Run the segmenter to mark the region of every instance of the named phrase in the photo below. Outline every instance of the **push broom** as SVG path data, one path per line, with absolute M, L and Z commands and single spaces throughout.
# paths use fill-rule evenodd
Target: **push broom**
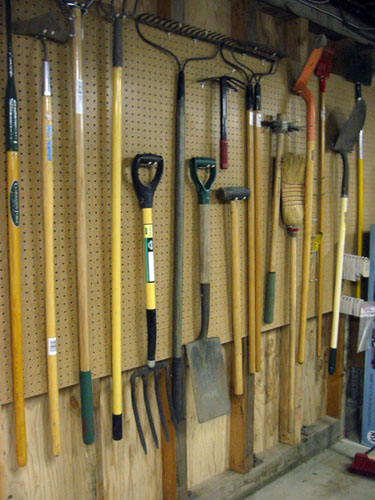
M 299 228 L 303 223 L 304 217 L 304 187 L 305 165 L 305 156 L 289 153 L 282 157 L 281 170 L 281 180 L 282 217 L 290 238 L 290 332 L 289 355 L 289 396 L 288 433 L 293 434 L 295 423 L 295 368 L 296 346 L 297 322 L 297 244 L 297 235 Z

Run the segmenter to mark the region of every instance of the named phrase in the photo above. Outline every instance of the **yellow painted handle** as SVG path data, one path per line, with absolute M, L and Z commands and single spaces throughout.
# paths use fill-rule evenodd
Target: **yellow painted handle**
M 121 144 L 122 124 L 121 118 L 122 106 L 122 67 L 113 67 L 113 86 L 112 109 L 112 204 L 111 212 L 112 214 L 112 253 L 111 257 L 112 277 L 112 411 L 113 415 L 122 415 L 122 360 L 121 337 L 122 333 L 121 326 L 121 313 L 122 309 L 121 294 L 121 163 L 122 157 L 121 152 L 122 142 Z
M 307 313 L 309 285 L 309 275 L 311 252 L 312 213 L 313 189 L 314 150 L 314 140 L 307 140 L 307 157 L 305 175 L 305 189 L 304 212 L 304 230 L 303 251 L 302 274 L 301 308 L 299 336 L 298 353 L 298 363 L 304 363 L 305 359 L 306 337 Z
M 15 420 L 16 445 L 17 461 L 19 466 L 25 466 L 27 461 L 26 428 L 25 419 L 24 396 L 23 367 L 22 336 L 21 303 L 20 255 L 19 212 L 19 174 L 18 153 L 14 151 L 7 151 L 7 179 L 8 201 L 8 227 L 10 302 L 11 330 L 12 340 L 13 384 Z
M 232 264 L 232 309 L 234 352 L 234 395 L 243 395 L 243 373 L 241 327 L 240 285 L 240 267 L 239 230 L 238 201 L 230 201 L 231 215 L 231 242 Z
M 297 323 L 296 311 L 297 303 L 297 239 L 296 234 L 290 237 L 290 292 L 290 333 L 289 356 L 289 405 L 288 428 L 290 433 L 294 433 L 295 417 L 295 363 L 296 345 Z
M 152 208 L 142 208 L 143 235 L 144 239 L 145 257 L 146 260 L 145 265 L 146 278 L 145 282 L 146 286 L 146 310 L 156 310 L 156 300 L 155 277 L 154 261 L 153 242 L 153 229 Z M 151 248 L 146 249 L 146 242 L 149 246 L 151 241 Z
M 58 381 L 57 358 L 56 323 L 55 296 L 54 241 L 53 233 L 54 209 L 54 180 L 52 150 L 52 108 L 50 96 L 42 96 L 42 167 L 43 201 L 44 245 L 45 269 L 45 288 L 46 322 L 47 360 L 49 407 L 49 420 L 51 439 L 51 444 L 52 454 L 57 457 L 61 452 Z
M 261 368 L 261 333 L 263 313 L 262 270 L 263 259 L 262 248 L 263 229 L 262 224 L 262 167 L 261 120 L 261 110 L 255 111 L 254 144 L 255 149 L 254 182 L 255 225 L 255 268 L 256 322 L 256 372 L 260 372 Z
M 252 110 L 248 110 L 246 122 L 247 148 L 247 172 L 248 186 L 250 190 L 250 195 L 248 199 L 248 276 L 248 312 L 249 334 L 249 373 L 253 374 L 256 370 L 256 310 L 255 287 L 255 224 L 254 220 L 255 216 L 254 193 L 254 133 L 253 126 L 254 114 Z
M 331 337 L 330 346 L 333 350 L 337 348 L 338 331 L 340 307 L 341 292 L 342 286 L 343 263 L 345 243 L 346 223 L 346 215 L 348 202 L 348 198 L 342 197 L 340 205 L 339 235 L 338 245 L 337 249 L 336 266 L 335 284 L 333 308 Z

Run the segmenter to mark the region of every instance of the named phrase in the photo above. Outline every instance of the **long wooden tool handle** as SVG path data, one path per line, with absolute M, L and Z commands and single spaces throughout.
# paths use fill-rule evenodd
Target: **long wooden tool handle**
M 275 261 L 278 238 L 278 230 L 280 207 L 281 174 L 281 156 L 283 148 L 284 138 L 284 133 L 278 133 L 277 136 L 276 155 L 274 177 L 272 207 L 272 226 L 270 250 L 269 270 L 267 275 L 265 301 L 264 322 L 269 324 L 273 322 L 274 316 L 275 288 L 276 288 L 276 270 Z
M 240 254 L 239 241 L 240 235 L 239 230 L 238 201 L 230 201 L 231 217 L 231 241 L 232 275 L 232 312 L 233 330 L 234 352 L 234 395 L 243 395 L 242 341 L 241 336 L 241 317 L 240 294 Z
M 263 236 L 262 217 L 262 165 L 261 122 L 261 111 L 257 110 L 255 113 L 254 143 L 255 149 L 254 174 L 254 193 L 255 215 L 255 268 L 256 322 L 256 371 L 260 373 L 261 367 L 261 341 L 262 315 L 263 302 L 262 281 L 262 240 Z
M 342 282 L 343 265 L 345 241 L 346 225 L 346 216 L 348 201 L 348 197 L 341 197 L 340 209 L 339 232 L 339 236 L 336 260 L 336 266 L 335 285 L 333 309 L 332 325 L 330 346 L 329 369 L 329 374 L 334 374 L 336 367 L 336 358 L 338 334 L 339 317 Z
M 318 285 L 317 316 L 318 314 L 317 323 L 317 356 L 321 357 L 322 320 L 323 310 L 323 298 L 324 278 L 323 274 L 324 262 L 324 244 L 325 222 L 325 209 L 324 205 L 325 195 L 325 121 L 325 115 L 326 111 L 325 106 L 325 91 L 321 91 L 320 96 L 320 210 L 319 208 L 320 216 L 320 232 L 322 236 L 319 248 L 318 279 Z
M 290 334 L 289 357 L 289 404 L 288 427 L 289 433 L 294 433 L 295 415 L 295 366 L 296 346 L 297 324 L 296 318 L 297 300 L 297 233 L 290 233 Z
M 256 370 L 256 313 L 255 290 L 255 226 L 254 221 L 255 215 L 254 192 L 254 133 L 253 129 L 254 114 L 253 110 L 247 110 L 247 125 L 246 129 L 247 141 L 247 168 L 248 184 L 250 191 L 250 195 L 248 199 L 248 287 L 248 299 L 249 345 L 249 373 L 253 374 Z
M 122 99 L 122 18 L 117 18 L 114 23 L 113 52 L 113 86 L 112 109 L 112 205 L 111 209 L 112 229 L 111 265 L 112 269 L 112 428 L 113 440 L 121 440 L 123 435 L 122 424 L 122 352 L 121 345 L 122 323 L 121 313 L 122 309 L 121 294 L 121 175 Z
M 47 365 L 48 375 L 49 413 L 49 420 L 52 450 L 52 454 L 57 457 L 61 452 L 58 379 L 57 360 L 56 325 L 55 295 L 54 242 L 54 231 L 53 227 L 54 213 L 54 180 L 52 150 L 52 104 L 50 95 L 43 95 L 42 100 L 42 167 L 43 201 L 44 245 L 45 267 L 45 290 L 46 312 Z
M 77 216 L 77 276 L 78 298 L 79 339 L 80 353 L 80 376 L 82 424 L 83 440 L 85 444 L 92 444 L 94 440 L 92 382 L 90 366 L 89 341 L 88 300 L 87 246 L 86 193 L 86 178 L 84 152 L 83 102 L 82 71 L 82 45 L 81 41 L 82 13 L 80 8 L 73 8 L 74 18 L 73 57 L 74 107 L 76 184 Z
M 10 303 L 11 334 L 12 338 L 13 387 L 15 422 L 17 463 L 20 467 L 26 465 L 27 459 L 26 431 L 25 418 L 23 370 L 22 335 L 21 304 L 20 246 L 19 211 L 19 170 L 18 147 L 18 118 L 17 101 L 14 77 L 12 45 L 11 2 L 7 0 L 6 5 L 7 36 L 8 50 L 8 77 L 5 101 L 6 131 L 7 187 L 8 199 L 8 244 Z
M 305 189 L 304 212 L 304 229 L 303 252 L 302 275 L 301 307 L 300 328 L 299 333 L 298 356 L 298 362 L 303 364 L 305 360 L 306 338 L 307 310 L 308 306 L 309 279 L 309 275 L 311 252 L 312 214 L 313 188 L 314 150 L 314 140 L 307 140 L 307 155 L 305 175 Z

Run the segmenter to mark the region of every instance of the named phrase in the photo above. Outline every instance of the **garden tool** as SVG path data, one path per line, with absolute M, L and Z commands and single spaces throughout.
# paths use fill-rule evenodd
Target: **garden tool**
M 298 362 L 303 364 L 305 360 L 306 338 L 307 312 L 309 285 L 309 278 L 311 251 L 312 215 L 313 187 L 314 154 L 315 146 L 315 109 L 314 98 L 307 86 L 308 81 L 316 66 L 321 56 L 323 48 L 326 44 L 326 37 L 323 35 L 316 39 L 315 47 L 309 56 L 302 71 L 293 87 L 293 91 L 297 92 L 306 101 L 306 158 L 305 181 L 304 212 L 304 230 L 303 251 L 302 274 L 301 309 L 298 351 Z
M 272 228 L 270 250 L 269 270 L 267 275 L 265 299 L 264 318 L 264 322 L 269 324 L 273 322 L 274 316 L 274 309 L 276 282 L 276 267 L 275 262 L 278 237 L 278 229 L 280 206 L 281 172 L 281 159 L 285 133 L 301 130 L 293 122 L 288 122 L 283 118 L 282 114 L 278 114 L 275 120 L 262 121 L 262 125 L 269 128 L 275 133 L 277 138 L 276 147 L 276 153 L 273 188 L 272 209 Z
M 177 86 L 176 121 L 175 167 L 174 216 L 174 253 L 173 282 L 173 328 L 172 350 L 173 354 L 172 365 L 172 394 L 174 407 L 178 422 L 182 421 L 185 417 L 183 362 L 182 355 L 182 311 L 183 289 L 183 259 L 184 237 L 184 198 L 185 176 L 185 70 L 188 63 L 192 61 L 208 60 L 217 57 L 218 47 L 211 56 L 187 58 L 182 63 L 172 51 L 146 38 L 141 31 L 139 24 L 147 16 L 147 25 L 152 26 L 152 18 L 147 14 L 142 14 L 136 18 L 136 30 L 143 41 L 151 46 L 172 57 L 177 64 L 178 69 Z
M 47 342 L 47 361 L 49 408 L 49 418 L 52 454 L 57 457 L 61 452 L 58 381 L 55 297 L 53 220 L 54 194 L 53 166 L 52 99 L 50 77 L 50 69 L 46 44 L 46 40 L 62 43 L 66 42 L 69 34 L 59 26 L 51 14 L 47 13 L 16 24 L 14 30 L 16 34 L 36 37 L 41 40 L 44 53 L 42 64 L 43 79 L 42 98 L 42 168 L 43 202 L 44 239 L 45 273 L 46 332 Z
M 319 251 L 318 272 L 318 278 L 317 323 L 317 356 L 320 357 L 321 353 L 322 319 L 323 311 L 323 297 L 324 277 L 323 273 L 324 255 L 325 212 L 324 208 L 325 190 L 325 157 L 326 115 L 325 100 L 326 80 L 330 75 L 330 73 L 334 51 L 334 47 L 326 45 L 323 50 L 315 70 L 316 74 L 319 78 L 320 86 L 320 177 L 320 205 L 319 209 L 320 221 L 320 239 L 317 251 Z
M 152 373 L 154 377 L 155 393 L 161 422 L 167 442 L 169 437 L 161 400 L 158 378 L 159 374 L 164 370 L 165 374 L 167 398 L 173 423 L 177 426 L 169 384 L 170 372 L 168 362 L 155 362 L 156 345 L 157 337 L 156 310 L 155 276 L 154 261 L 153 231 L 152 210 L 154 193 L 160 181 L 163 171 L 163 160 L 161 156 L 150 154 L 140 154 L 133 159 L 131 171 L 134 189 L 137 195 L 142 214 L 144 245 L 146 300 L 147 334 L 147 365 L 137 369 L 131 376 L 131 396 L 134 415 L 138 432 L 145 454 L 147 454 L 147 448 L 139 417 L 136 398 L 136 380 L 139 376 L 142 380 L 145 406 L 152 434 L 156 447 L 160 446 L 158 439 L 151 411 L 148 393 L 148 376 Z M 144 167 L 149 168 L 156 164 L 156 172 L 152 180 L 147 185 L 142 182 L 139 175 L 139 169 Z
M 281 181 L 282 217 L 290 238 L 290 331 L 289 354 L 289 391 L 288 432 L 293 433 L 295 418 L 295 372 L 296 350 L 297 316 L 296 312 L 297 300 L 297 235 L 299 228 L 303 222 L 304 212 L 304 202 L 303 198 L 304 184 L 305 159 L 304 155 L 297 155 L 290 153 L 283 156 L 281 160 Z
M 249 200 L 248 209 L 248 232 L 249 244 L 248 248 L 249 276 L 249 351 L 250 355 L 249 366 L 250 373 L 259 372 L 261 368 L 261 339 L 263 296 L 262 288 L 263 284 L 262 271 L 262 237 L 263 233 L 262 218 L 262 180 L 261 153 L 262 149 L 261 142 L 261 79 L 265 76 L 274 74 L 278 67 L 279 60 L 268 60 L 269 66 L 265 72 L 256 72 L 239 60 L 233 48 L 231 51 L 232 61 L 227 58 L 221 49 L 221 54 L 224 61 L 231 66 L 242 73 L 246 82 L 247 139 L 247 158 L 249 188 L 253 195 Z M 256 352 L 254 361 L 251 353 L 254 343 Z M 251 130 L 254 136 L 250 139 Z
M 88 274 L 87 243 L 87 226 L 86 177 L 83 114 L 84 110 L 83 89 L 82 54 L 82 37 L 83 33 L 82 16 L 92 4 L 94 0 L 83 1 L 59 0 L 59 3 L 73 25 L 73 36 L 72 40 L 73 56 L 72 66 L 73 72 L 74 118 L 74 132 L 76 179 L 77 227 L 77 271 L 78 305 L 80 368 L 81 407 L 83 440 L 85 444 L 92 444 L 94 440 L 94 431 L 92 385 L 92 379 L 90 365 L 89 332 Z
M 7 46 L 7 68 L 8 74 L 5 98 L 5 115 L 6 119 L 5 126 L 7 173 L 8 212 L 8 244 L 10 303 L 10 315 L 12 346 L 13 382 L 16 446 L 17 462 L 20 467 L 25 466 L 27 461 L 26 427 L 25 420 L 23 369 L 22 334 L 21 299 L 20 252 L 20 233 L 19 224 L 20 220 L 19 199 L 19 169 L 18 146 L 18 111 L 14 72 L 14 63 L 12 43 L 11 0 L 6 0 L 5 4 L 6 14 Z
M 234 370 L 233 375 L 233 389 L 235 395 L 243 395 L 242 346 L 241 329 L 242 331 L 241 318 L 240 281 L 240 248 L 239 244 L 240 238 L 240 233 L 238 207 L 239 202 L 248 198 L 250 194 L 249 188 L 243 187 L 225 187 L 217 190 L 216 195 L 221 202 L 230 203 L 231 221 L 231 238 L 232 282 L 232 315 L 233 327 L 234 359 L 233 364 Z
M 112 284 L 112 404 L 112 433 L 114 441 L 122 439 L 122 370 L 121 327 L 122 323 L 121 312 L 122 307 L 121 294 L 121 190 L 122 146 L 121 142 L 122 136 L 122 80 L 123 58 L 123 21 L 127 15 L 133 16 L 135 14 L 136 4 L 132 13 L 128 15 L 125 9 L 127 0 L 123 0 L 120 9 L 116 9 L 112 0 L 109 5 L 100 0 L 98 4 L 106 20 L 113 24 L 113 63 L 112 84 L 113 88 L 112 95 L 112 201 L 111 213 L 112 217 L 111 234 L 112 244 L 111 252 Z
M 210 306 L 210 191 L 216 176 L 216 163 L 214 159 L 206 158 L 192 158 L 189 163 L 191 178 L 198 192 L 199 215 L 200 275 L 201 309 L 201 328 L 198 340 L 185 345 L 190 368 L 196 409 L 199 424 L 205 422 L 230 412 L 230 404 L 226 372 L 221 343 L 219 337 L 208 337 Z M 207 181 L 203 182 L 199 175 L 197 170 L 209 172 Z
M 356 44 L 351 44 L 343 50 L 343 56 L 346 68 L 346 79 L 355 84 L 355 95 L 356 101 L 362 99 L 362 85 L 368 86 L 371 85 L 374 71 L 374 53 L 373 48 L 365 48 L 361 47 Z M 357 255 L 362 256 L 363 246 L 363 164 L 364 160 L 363 155 L 363 129 L 359 131 L 358 145 L 357 171 L 358 185 L 357 214 Z M 361 278 L 357 281 L 356 288 L 356 297 L 361 299 Z
M 237 92 L 237 86 L 243 87 L 243 82 L 241 82 L 235 78 L 224 75 L 223 76 L 213 77 L 197 80 L 202 86 L 211 81 L 219 83 L 220 91 L 220 168 L 225 171 L 228 167 L 228 153 L 227 130 L 227 90 Z
M 337 250 L 336 263 L 335 284 L 330 347 L 329 362 L 329 372 L 331 375 L 335 373 L 338 336 L 338 329 L 342 281 L 344 250 L 345 244 L 346 222 L 346 215 L 348 203 L 349 185 L 349 166 L 347 154 L 352 151 L 355 144 L 358 140 L 359 133 L 362 129 L 365 121 L 366 113 L 366 107 L 364 99 L 358 100 L 349 117 L 343 126 L 332 149 L 336 153 L 341 155 L 343 163 L 343 172 L 341 192 L 340 214 L 339 223 L 339 237 Z

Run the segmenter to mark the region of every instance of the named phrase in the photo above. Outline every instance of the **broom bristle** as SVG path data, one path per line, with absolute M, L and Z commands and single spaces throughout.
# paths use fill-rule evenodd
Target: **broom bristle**
M 281 185 L 282 213 L 283 220 L 286 226 L 298 228 L 303 223 L 304 217 L 304 187 L 305 165 L 305 156 L 291 153 L 282 156 L 281 167 L 281 177 L 282 181 Z

